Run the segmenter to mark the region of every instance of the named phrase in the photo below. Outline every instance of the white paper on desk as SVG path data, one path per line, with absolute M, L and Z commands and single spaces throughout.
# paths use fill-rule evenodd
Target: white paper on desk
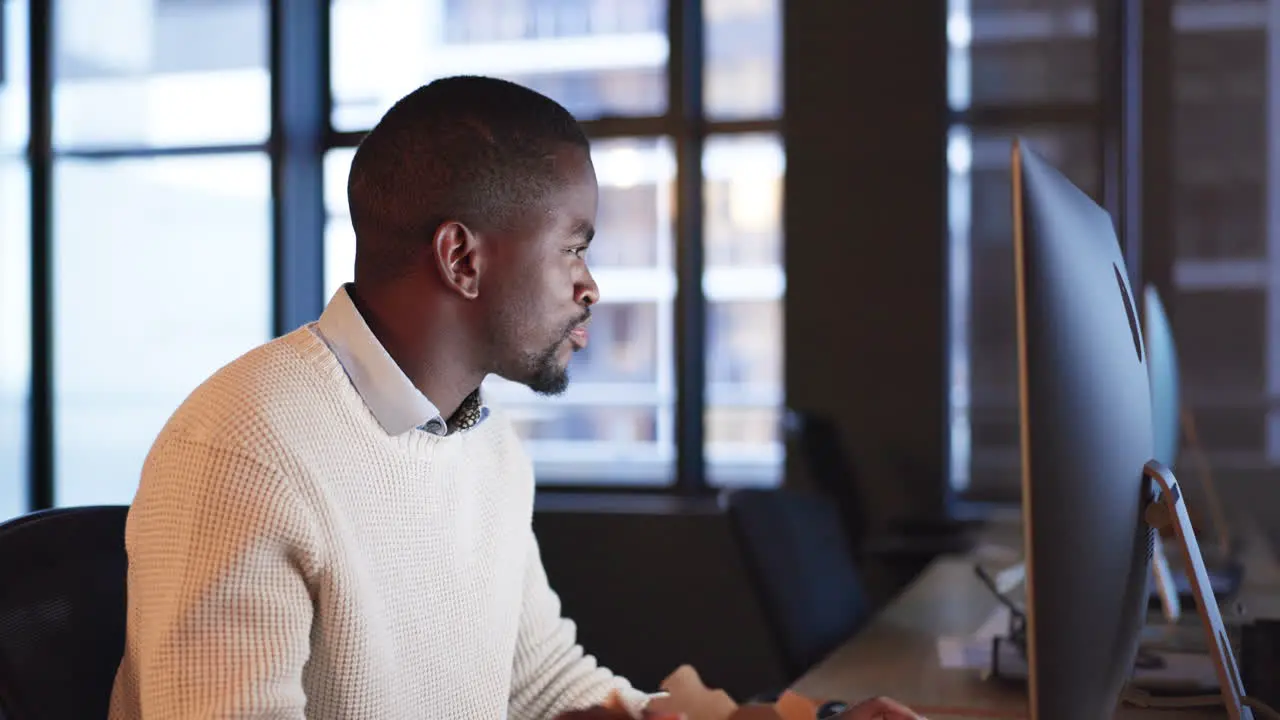
M 937 641 L 937 648 L 940 666 L 945 669 L 984 670 L 991 666 L 992 656 L 992 640 L 988 639 L 984 640 L 971 637 L 940 637 Z
M 965 669 L 986 670 L 990 668 L 992 663 L 992 648 L 994 638 L 1006 635 L 1009 629 L 1010 619 L 1010 611 L 1004 607 L 1000 607 L 974 632 L 966 636 L 943 636 L 938 638 L 937 645 L 940 666 L 947 669 Z

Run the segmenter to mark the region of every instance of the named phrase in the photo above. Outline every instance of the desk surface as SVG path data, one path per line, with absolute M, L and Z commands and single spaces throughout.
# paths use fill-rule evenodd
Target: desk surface
M 990 546 L 974 555 L 938 558 L 859 634 L 803 676 L 794 686 L 797 691 L 810 697 L 857 699 L 874 696 L 890 696 L 919 709 L 932 720 L 959 718 L 1027 718 L 1025 687 L 983 681 L 975 671 L 944 669 L 939 664 L 936 640 L 941 635 L 966 635 L 978 629 L 997 608 L 997 601 L 976 579 L 972 567 L 976 560 L 991 561 Z M 1277 566 L 1269 550 L 1257 550 L 1245 558 L 1246 579 L 1240 595 L 1253 614 L 1271 617 L 1280 599 Z M 1224 710 L 1144 710 L 1125 706 L 1115 718 L 1183 720 L 1226 717 Z M 1005 547 L 1018 547 L 1016 525 L 998 528 L 993 536 Z M 950 715 L 938 709 L 956 709 Z

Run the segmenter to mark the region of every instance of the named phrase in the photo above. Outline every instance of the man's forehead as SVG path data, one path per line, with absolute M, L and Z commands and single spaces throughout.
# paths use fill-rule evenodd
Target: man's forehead
M 545 159 L 563 173 L 579 173 L 590 170 L 593 174 L 594 170 L 589 149 L 570 143 L 557 143 L 555 147 L 545 155 Z

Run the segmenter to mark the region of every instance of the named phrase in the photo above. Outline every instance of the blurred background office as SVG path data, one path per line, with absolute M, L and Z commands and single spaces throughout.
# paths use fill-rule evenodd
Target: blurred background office
M 487 381 L 526 438 L 542 487 L 537 523 L 549 570 L 593 650 L 643 681 L 671 665 L 635 645 L 657 637 L 731 689 L 764 687 L 786 674 L 767 649 L 742 562 L 715 496 L 723 489 L 855 485 L 868 525 L 951 518 L 959 507 L 1017 500 L 1019 472 L 1008 141 L 1019 134 L 1115 213 L 1136 281 L 1160 288 L 1179 342 L 1184 400 L 1232 512 L 1276 512 L 1280 476 L 1280 3 L 1275 0 L 919 0 L 877 3 L 761 0 L 4 0 L 0 86 L 0 519 L 51 506 L 129 503 L 147 448 L 167 417 L 202 378 L 250 348 L 314 318 L 351 269 L 354 243 L 345 208 L 345 175 L 358 139 L 398 97 L 435 77 L 470 72 L 526 83 L 565 104 L 588 127 L 601 188 L 599 236 L 591 257 L 602 294 L 590 348 L 574 357 L 570 391 L 548 400 L 495 378 Z M 802 436 L 820 420 L 833 426 L 845 467 L 835 481 Z M 873 582 L 872 596 L 891 594 L 921 561 Z M 619 607 L 648 618 L 644 633 L 616 625 Z M 678 612 L 665 606 L 672 586 L 684 595 Z

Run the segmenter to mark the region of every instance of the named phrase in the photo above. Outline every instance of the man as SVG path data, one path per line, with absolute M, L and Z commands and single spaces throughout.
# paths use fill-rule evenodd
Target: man
M 596 216 L 597 188 L 586 139 L 574 119 L 555 102 L 517 85 L 485 78 L 450 78 L 422 87 L 395 104 L 355 153 L 349 179 L 349 204 L 357 242 L 354 282 L 338 292 L 317 322 L 253 350 L 218 372 L 191 395 L 162 430 L 146 462 L 128 524 L 128 638 L 111 705 L 115 718 L 271 717 L 276 718 L 543 718 L 604 702 L 615 689 L 633 710 L 646 698 L 584 654 L 544 575 L 531 525 L 534 486 L 531 467 L 509 422 L 486 402 L 479 384 L 491 372 L 549 394 L 565 389 L 569 357 L 587 343 L 586 325 L 599 292 L 584 260 Z
M 585 261 L 596 215 L 597 186 L 586 137 L 565 108 L 525 87 L 489 78 L 457 77 L 432 82 L 397 102 L 362 142 L 353 159 L 347 191 L 356 241 L 355 281 L 337 292 L 318 320 L 239 357 L 196 389 L 161 431 L 147 459 L 128 523 L 129 583 L 126 647 L 112 696 L 112 718 L 550 718 L 605 706 L 613 698 L 637 714 L 648 698 L 582 652 L 545 575 L 532 529 L 533 471 L 510 424 L 479 390 L 490 372 L 550 395 L 565 390 L 570 356 L 589 341 L 586 327 L 599 292 Z

